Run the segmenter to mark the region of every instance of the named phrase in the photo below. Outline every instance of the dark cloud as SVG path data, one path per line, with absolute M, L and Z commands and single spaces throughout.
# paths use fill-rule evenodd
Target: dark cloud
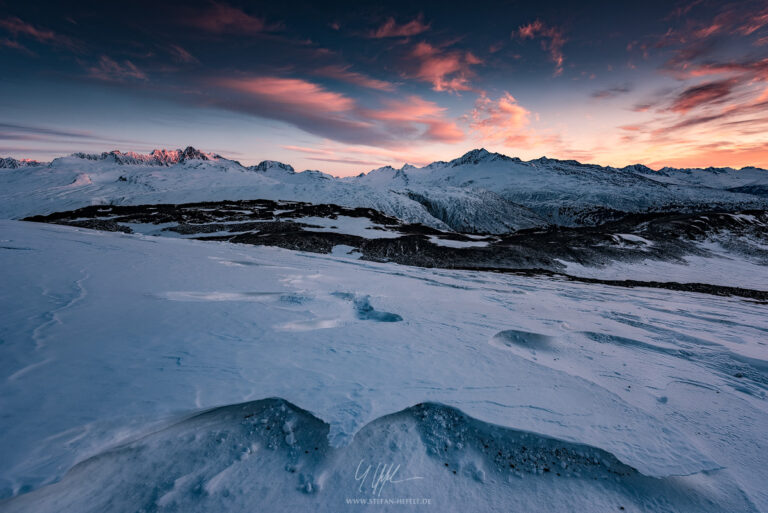
M 726 101 L 731 94 L 736 83 L 733 79 L 730 79 L 705 83 L 687 88 L 674 98 L 669 108 L 672 112 L 685 113 L 692 109 L 702 106 L 722 103 Z
M 616 86 L 610 88 L 598 90 L 593 92 L 591 96 L 596 99 L 608 99 L 623 95 L 631 92 L 633 88 L 630 84 L 626 84 L 622 85 Z

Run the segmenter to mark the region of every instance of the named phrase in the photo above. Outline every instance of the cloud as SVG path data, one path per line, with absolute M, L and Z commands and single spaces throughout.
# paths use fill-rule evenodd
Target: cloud
M 616 97 L 621 95 L 626 94 L 632 91 L 632 86 L 629 84 L 623 84 L 625 85 L 616 86 L 609 88 L 595 91 L 591 94 L 592 98 L 599 99 L 608 99 Z
M 408 56 L 417 65 L 413 75 L 418 79 L 432 84 L 435 91 L 447 91 L 452 92 L 473 90 L 468 81 L 474 74 L 471 67 L 482 63 L 482 61 L 469 51 L 447 50 L 437 47 L 425 42 L 420 42 L 413 47 Z
M 67 36 L 62 35 L 51 30 L 38 27 L 24 21 L 17 17 L 11 17 L 4 19 L 0 19 L 0 27 L 10 33 L 15 37 L 24 36 L 48 45 L 65 47 L 71 50 L 77 50 L 79 46 L 74 40 Z M 11 46 L 20 49 L 18 46 L 12 46 L 13 42 L 4 46 Z
M 0 140 L 33 141 L 43 141 L 58 144 L 75 144 L 80 145 L 86 143 L 104 143 L 115 144 L 119 143 L 132 144 L 146 144 L 132 139 L 119 139 L 95 134 L 89 131 L 71 129 L 55 128 L 49 127 L 14 123 L 0 122 Z
M 420 34 L 428 30 L 431 26 L 423 23 L 421 15 L 415 19 L 402 25 L 398 25 L 393 17 L 388 18 L 379 28 L 369 33 L 370 38 L 408 37 Z
M 2 46 L 20 51 L 28 55 L 32 56 L 36 55 L 36 54 L 23 45 L 17 41 L 9 39 L 0 39 L 0 46 Z
M 73 138 L 94 138 L 93 134 L 89 132 L 83 131 L 66 130 L 44 127 L 27 125 L 10 123 L 0 123 L 0 130 L 9 130 L 15 132 L 20 132 L 27 133 L 31 135 L 40 135 Z
M 393 83 L 373 78 L 358 72 L 350 71 L 350 66 L 332 65 L 318 68 L 314 70 L 314 74 L 331 78 L 363 87 L 384 91 L 392 91 L 396 88 Z
M 339 93 L 329 91 L 316 84 L 301 79 L 270 77 L 256 77 L 252 78 L 234 78 L 217 80 L 216 83 L 229 89 L 235 90 L 293 109 L 302 109 L 315 113 L 328 113 L 350 111 L 355 105 L 355 101 Z
M 363 160 L 343 158 L 317 157 L 310 157 L 309 160 L 325 162 L 358 165 L 372 166 L 376 166 L 380 165 L 380 161 L 367 160 Z
M 171 44 L 167 46 L 167 50 L 170 54 L 177 62 L 188 63 L 199 63 L 199 60 L 181 46 L 175 44 Z
M 563 72 L 564 57 L 562 49 L 566 41 L 561 30 L 556 27 L 546 25 L 540 20 L 535 21 L 520 27 L 517 32 L 517 36 L 524 40 L 528 39 L 542 38 L 546 39 L 542 43 L 543 48 L 549 52 L 551 60 L 555 63 L 555 76 L 559 75 Z
M 755 166 L 768 167 L 768 143 L 736 143 L 725 141 L 720 142 L 701 144 L 690 142 L 681 149 L 664 158 L 658 158 L 647 163 L 651 166 L 657 168 L 665 166 L 682 167 L 740 167 Z
M 253 16 L 246 13 L 241 9 L 220 2 L 212 2 L 208 8 L 202 11 L 191 13 L 184 17 L 183 22 L 188 25 L 214 34 L 228 34 L 251 35 L 279 28 L 274 25 L 268 25 L 264 18 Z
M 733 79 L 723 80 L 710 82 L 690 87 L 681 92 L 673 101 L 669 109 L 674 112 L 685 113 L 692 109 L 705 105 L 710 105 L 716 103 L 723 103 L 729 96 L 732 93 L 735 83 Z
M 402 100 L 390 100 L 385 102 L 385 109 L 367 110 L 362 111 L 366 118 L 387 122 L 389 131 L 394 130 L 402 134 L 418 134 L 419 138 L 437 142 L 452 143 L 461 142 L 464 138 L 464 134 L 455 122 L 444 117 L 446 109 L 433 102 L 428 101 L 414 95 Z M 418 128 L 423 126 L 423 132 Z
M 483 140 L 500 143 L 510 146 L 516 146 L 528 140 L 529 134 L 526 133 L 526 129 L 530 122 L 531 112 L 519 104 L 511 94 L 506 92 L 496 101 L 482 94 L 476 101 L 470 116 L 470 128 L 481 135 Z
M 123 82 L 133 80 L 139 80 L 144 81 L 148 80 L 148 76 L 129 60 L 124 60 L 121 64 L 105 55 L 102 55 L 96 65 L 87 68 L 88 75 L 92 78 L 107 82 Z
M 698 59 L 714 54 L 717 49 L 725 47 L 729 40 L 741 40 L 746 37 L 756 36 L 759 31 L 768 27 L 768 6 L 764 1 L 752 1 L 722 4 L 717 15 L 702 19 L 686 16 L 682 25 L 677 27 L 670 27 L 667 31 L 656 43 L 656 48 L 674 48 L 672 55 L 666 65 L 667 70 L 684 72 Z M 764 37 L 753 40 L 754 45 L 759 46 Z
M 708 23 L 693 24 L 686 35 L 696 38 L 706 38 L 715 35 L 724 34 L 748 36 L 768 25 L 768 6 L 756 4 L 751 5 L 747 2 L 743 4 L 726 4 L 718 15 Z
M 347 145 L 325 140 L 317 146 L 307 146 L 285 145 L 281 147 L 284 149 L 309 155 L 308 160 L 323 162 L 335 162 L 341 164 L 360 166 L 366 166 L 365 171 L 386 165 L 392 165 L 398 167 L 406 162 L 421 166 L 429 164 L 435 160 L 434 149 L 425 148 L 421 145 L 417 147 L 401 146 L 395 145 L 389 148 L 382 148 L 369 146 Z M 353 170 L 347 169 L 344 174 L 358 174 L 361 169 Z
M 352 98 L 303 79 L 272 77 L 237 78 L 215 79 L 209 82 L 219 90 L 209 90 L 205 101 L 228 109 L 286 122 L 310 133 L 348 144 L 362 144 L 381 147 L 411 145 L 426 141 L 453 142 L 461 140 L 463 134 L 456 124 L 445 116 L 446 109 L 413 95 L 402 100 L 387 100 L 378 108 L 363 108 Z
M 750 82 L 755 80 L 762 81 L 768 80 L 768 58 L 759 59 L 721 62 L 715 61 L 710 61 L 702 63 L 695 63 L 691 62 L 687 63 L 685 67 L 675 73 L 676 77 L 682 80 L 689 78 L 711 75 L 730 74 L 742 74 L 745 82 Z

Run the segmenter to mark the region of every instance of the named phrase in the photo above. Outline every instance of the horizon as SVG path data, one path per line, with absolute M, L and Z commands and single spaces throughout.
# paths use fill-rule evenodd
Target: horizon
M 150 156 L 156 152 L 181 152 L 191 149 L 205 154 L 210 157 L 221 158 L 238 164 L 244 167 L 251 167 L 266 162 L 275 162 L 291 166 L 296 173 L 309 172 L 321 172 L 336 178 L 347 178 L 366 174 L 384 168 L 391 168 L 397 170 L 401 170 L 408 166 L 420 169 L 436 163 L 447 163 L 461 158 L 473 152 L 484 151 L 492 155 L 498 155 L 524 163 L 529 163 L 544 159 L 565 162 L 574 162 L 586 166 L 597 166 L 620 170 L 627 167 L 636 166 L 643 166 L 655 171 L 666 169 L 733 169 L 737 171 L 750 168 L 754 169 L 767 170 L 759 166 L 747 165 L 738 167 L 726 166 L 712 166 L 688 168 L 669 166 L 649 166 L 641 162 L 637 162 L 623 166 L 616 166 L 579 161 L 574 159 L 560 159 L 543 155 L 534 158 L 526 159 L 481 147 L 469 149 L 456 156 L 433 161 L 423 165 L 417 165 L 403 161 L 398 164 L 387 164 L 355 173 L 341 175 L 317 169 L 299 169 L 290 162 L 268 158 L 256 158 L 249 163 L 214 152 L 188 145 L 177 148 L 154 148 L 146 153 L 130 150 L 124 151 L 119 149 L 91 152 L 85 152 L 75 151 L 51 157 L 49 160 L 38 160 L 29 158 L 5 156 L 0 155 L 0 159 L 11 158 L 20 162 L 36 162 L 40 164 L 50 164 L 57 159 L 69 157 L 75 157 L 80 154 L 99 155 L 114 153 L 131 156 Z
M 320 7 L 301 1 L 277 5 L 231 1 L 151 4 L 144 2 L 92 6 L 87 3 L 16 5 L 0 4 L 0 63 L 7 72 L 0 82 L 0 155 L 44 161 L 74 152 L 96 153 L 111 145 L 145 154 L 155 148 L 181 148 L 188 144 L 253 166 L 264 157 L 337 176 L 350 176 L 383 166 L 424 165 L 462 152 L 460 148 L 482 148 L 528 161 L 543 156 L 620 168 L 638 163 L 651 167 L 768 167 L 768 6 L 757 0 L 724 4 L 707 0 L 668 3 L 659 1 L 637 6 L 593 2 L 577 7 L 566 3 L 484 2 L 471 9 L 435 3 L 391 3 L 384 7 L 337 2 Z

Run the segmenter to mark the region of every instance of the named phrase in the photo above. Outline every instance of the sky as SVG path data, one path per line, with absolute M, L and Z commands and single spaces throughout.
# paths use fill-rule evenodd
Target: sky
M 768 166 L 768 0 L 727 2 L 705 0 L 626 2 L 569 1 L 439 2 L 196 1 L 170 2 L 28 2 L 0 0 L 0 156 L 46 160 L 74 152 L 135 151 L 192 146 L 250 164 L 267 159 L 289 163 L 298 169 L 316 169 L 338 176 L 358 174 L 383 165 L 424 165 L 436 160 L 449 160 L 479 146 L 526 160 L 543 156 L 616 166 L 641 163 L 654 167 Z

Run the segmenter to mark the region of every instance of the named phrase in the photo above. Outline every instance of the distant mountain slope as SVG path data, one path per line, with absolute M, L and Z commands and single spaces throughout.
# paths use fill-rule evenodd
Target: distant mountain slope
M 501 233 L 550 225 L 575 226 L 599 224 L 631 213 L 654 212 L 736 211 L 768 208 L 768 171 L 760 169 L 664 169 L 656 172 L 640 164 L 619 169 L 544 158 L 526 162 L 481 149 L 468 152 L 456 160 L 436 162 L 421 168 L 407 165 L 398 170 L 388 166 L 352 178 L 338 178 L 316 171 L 295 172 L 292 166 L 269 160 L 248 168 L 238 162 L 189 147 L 183 150 L 156 150 L 148 155 L 115 151 L 98 154 L 75 154 L 46 163 L 18 161 L 13 159 L 0 159 L 0 217 L 17 218 L 78 208 L 94 204 L 138 204 L 250 199 L 289 200 L 372 208 L 410 223 L 421 223 L 431 227 L 471 233 Z
M 450 162 L 437 162 L 420 169 L 398 170 L 383 168 L 353 179 L 380 189 L 430 191 L 429 195 L 435 197 L 449 186 L 467 191 L 490 191 L 507 203 L 524 207 L 552 224 L 572 226 L 597 224 L 630 213 L 652 211 L 693 211 L 714 209 L 729 210 L 736 208 L 760 208 L 766 204 L 765 197 L 755 193 L 755 187 L 768 187 L 768 171 L 754 168 L 742 169 L 675 170 L 668 168 L 658 172 L 641 165 L 629 166 L 621 169 L 543 158 L 525 162 L 481 149 L 472 151 Z

